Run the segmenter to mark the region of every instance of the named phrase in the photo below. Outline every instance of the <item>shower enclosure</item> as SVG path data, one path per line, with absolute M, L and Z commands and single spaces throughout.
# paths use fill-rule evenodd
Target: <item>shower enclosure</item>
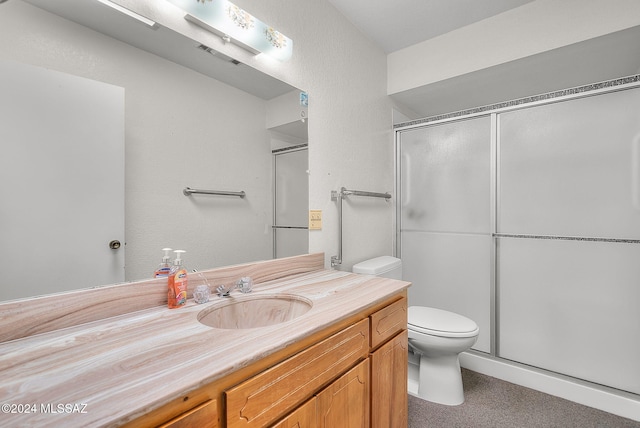
M 634 400 L 640 400 L 640 249 L 640 76 L 627 78 L 480 109 L 403 124 L 396 129 L 398 211 L 397 216 L 398 254 L 403 260 L 404 278 L 414 284 L 409 290 L 409 304 L 436 307 L 457 312 L 476 321 L 482 331 L 473 350 L 502 362 L 514 362 L 612 391 L 617 390 Z
M 274 223 L 272 227 L 273 233 L 273 258 L 279 258 L 308 253 L 308 151 L 306 147 L 302 148 L 276 150 L 273 155 L 274 193 Z

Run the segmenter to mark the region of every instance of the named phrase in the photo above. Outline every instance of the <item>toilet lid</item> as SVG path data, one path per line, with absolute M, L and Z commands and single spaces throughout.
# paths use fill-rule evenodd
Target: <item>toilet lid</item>
M 428 334 L 439 336 L 466 337 L 472 336 L 478 333 L 478 327 L 476 323 L 470 319 L 458 314 L 451 312 L 434 308 L 417 306 L 412 306 L 408 308 L 408 321 L 409 329 Z

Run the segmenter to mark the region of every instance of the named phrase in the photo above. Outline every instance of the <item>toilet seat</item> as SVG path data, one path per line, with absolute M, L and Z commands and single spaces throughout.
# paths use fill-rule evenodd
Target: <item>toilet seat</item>
M 434 308 L 417 306 L 412 306 L 408 308 L 408 328 L 413 331 L 425 334 L 442 337 L 472 337 L 478 335 L 479 329 L 476 323 L 470 319 L 458 314 L 451 312 Z

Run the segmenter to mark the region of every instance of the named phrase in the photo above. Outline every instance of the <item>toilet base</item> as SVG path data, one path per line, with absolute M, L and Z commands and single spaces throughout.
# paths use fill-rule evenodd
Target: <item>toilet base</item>
M 462 404 L 464 400 L 463 386 L 458 354 L 452 355 L 443 355 L 428 357 L 430 356 L 420 355 L 419 370 L 419 382 L 417 396 L 428 401 L 441 404 L 453 406 Z

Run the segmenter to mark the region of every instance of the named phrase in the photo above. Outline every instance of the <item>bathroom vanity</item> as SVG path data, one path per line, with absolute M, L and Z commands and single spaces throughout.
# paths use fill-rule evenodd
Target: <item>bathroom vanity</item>
M 209 304 L 197 305 L 190 299 L 186 307 L 169 311 L 164 304 L 141 308 L 145 299 L 162 300 L 156 293 L 166 293 L 162 281 L 153 280 L 39 298 L 0 305 L 2 321 L 13 333 L 5 332 L 0 348 L 0 401 L 12 407 L 0 417 L 12 426 L 192 426 L 196 427 L 323 426 L 382 426 L 406 426 L 407 384 L 406 282 L 324 269 L 324 254 L 313 254 L 209 270 L 204 272 L 213 287 L 249 275 L 255 282 L 252 294 L 232 293 L 232 298 L 213 297 Z M 246 318 L 243 324 L 211 327 L 213 313 Z M 296 302 L 290 319 L 278 319 L 288 301 Z M 273 311 L 260 313 L 251 305 L 274 305 Z M 127 311 L 115 303 L 119 294 Z

